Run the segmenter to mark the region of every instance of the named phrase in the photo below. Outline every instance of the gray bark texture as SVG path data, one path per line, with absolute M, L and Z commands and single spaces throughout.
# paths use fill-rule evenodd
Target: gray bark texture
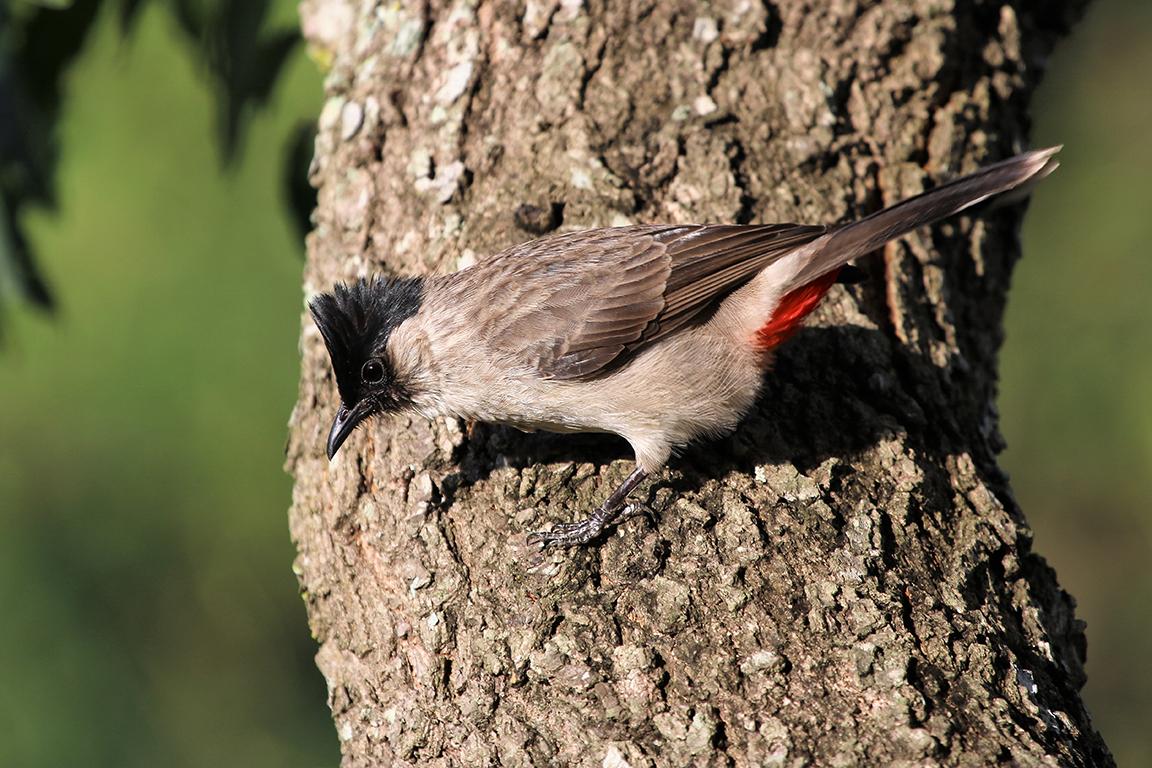
M 1010 270 L 1018 255 L 1019 206 L 917 232 L 864 261 L 865 282 L 835 289 L 807 327 L 782 349 L 758 406 L 733 437 L 688 451 L 638 492 L 654 513 L 625 521 L 600 547 L 538 554 L 523 542 L 526 531 L 584 516 L 630 472 L 629 448 L 614 437 L 529 434 L 494 426 L 391 416 L 359 431 L 330 465 L 323 444 L 338 399 L 320 336 L 304 318 L 302 380 L 286 454 L 296 485 L 290 517 L 298 574 L 346 766 L 420 766 L 1109 765 L 1112 760 L 1080 701 L 1086 641 L 1071 600 L 1031 545 L 1030 531 L 997 465 L 996 364 Z M 712 3 L 444 0 L 411 3 L 304 0 L 301 22 L 317 56 L 332 58 L 312 175 L 320 195 L 304 278 L 306 295 L 370 273 L 424 274 L 455 269 L 546 231 L 640 222 L 832 222 L 859 216 L 1026 146 L 1029 99 L 1051 50 L 1080 13 L 1080 0 L 997 2 L 953 0 L 722 0 Z

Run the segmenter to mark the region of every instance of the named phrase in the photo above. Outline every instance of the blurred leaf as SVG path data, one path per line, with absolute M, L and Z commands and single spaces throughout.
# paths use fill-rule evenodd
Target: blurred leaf
M 142 7 L 142 0 L 121 0 L 120 5 L 119 17 L 120 31 L 123 36 L 128 36 L 131 32 L 139 16 L 139 12 Z
M 46 284 L 36 267 L 29 246 L 22 230 L 17 226 L 16 211 L 11 207 L 11 203 L 6 196 L 0 200 L 0 289 L 17 291 L 33 304 L 44 309 L 51 309 L 54 302 Z
M 63 79 L 87 40 L 101 9 L 109 4 L 117 9 L 120 34 L 130 36 L 145 4 L 143 0 L 71 0 L 10 3 L 0 0 L 0 249 L 0 302 L 13 293 L 44 309 L 52 306 L 51 294 L 22 228 L 23 212 L 30 206 L 55 208 L 56 128 L 61 107 Z M 237 159 L 246 124 L 252 110 L 266 104 L 300 35 L 294 28 L 265 32 L 271 4 L 266 0 L 152 0 L 172 14 L 211 83 L 217 106 L 217 135 L 221 158 L 226 165 Z
M 263 29 L 270 8 L 267 0 L 240 2 L 193 0 L 174 0 L 176 16 L 180 28 L 197 45 L 202 62 L 215 82 L 218 101 L 219 140 L 225 162 L 234 161 L 249 105 L 258 106 L 265 104 L 282 70 L 288 56 L 299 41 L 297 30 L 286 30 L 266 36 Z
M 309 180 L 311 165 L 315 150 L 316 122 L 310 119 L 301 122 L 297 125 L 288 143 L 287 159 L 284 166 L 283 188 L 286 192 L 288 206 L 291 212 L 292 221 L 301 240 L 310 232 L 312 227 L 311 216 L 317 204 L 317 193 Z
M 44 309 L 51 308 L 53 300 L 22 228 L 22 212 L 30 203 L 52 208 L 55 203 L 54 172 L 56 163 L 55 128 L 60 106 L 60 82 L 62 74 L 81 48 L 98 10 L 99 0 L 82 0 L 71 3 L 27 5 L 14 14 L 7 2 L 0 2 L 0 204 L 0 299 L 14 293 Z

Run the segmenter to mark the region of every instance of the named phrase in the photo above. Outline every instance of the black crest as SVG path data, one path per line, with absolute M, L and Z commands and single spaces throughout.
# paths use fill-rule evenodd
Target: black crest
M 365 361 L 374 356 L 381 356 L 390 335 L 402 322 L 416 313 L 421 305 L 423 293 L 423 280 L 419 278 L 388 279 L 374 278 L 369 280 L 361 279 L 351 285 L 337 284 L 331 293 L 320 294 L 310 304 L 310 311 L 322 335 L 329 353 L 342 401 L 347 405 L 355 404 L 360 394 L 360 370 Z

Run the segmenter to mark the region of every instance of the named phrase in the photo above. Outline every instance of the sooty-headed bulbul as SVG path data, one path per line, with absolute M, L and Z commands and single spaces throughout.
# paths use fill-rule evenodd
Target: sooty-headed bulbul
M 754 404 L 773 351 L 819 303 L 846 264 L 909 232 L 1003 195 L 1019 196 L 1057 167 L 1057 147 L 1020 154 L 850 223 L 839 225 L 641 225 L 568 232 L 520 244 L 453 274 L 418 278 L 362 280 L 316 297 L 309 306 L 329 352 L 341 401 L 326 446 L 330 460 L 354 429 L 375 414 L 403 410 L 556 431 L 599 431 L 622 435 L 635 451 L 636 469 L 588 518 L 529 536 L 540 545 L 581 545 L 598 536 L 628 509 L 627 496 L 645 477 L 663 467 L 675 450 L 699 439 L 730 433 Z

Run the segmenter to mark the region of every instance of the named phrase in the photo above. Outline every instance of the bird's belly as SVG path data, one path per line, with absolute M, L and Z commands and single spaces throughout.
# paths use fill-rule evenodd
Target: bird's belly
M 754 403 L 762 382 L 762 357 L 743 345 L 737 345 L 699 329 L 691 329 L 653 345 L 623 367 L 589 382 L 546 382 L 540 394 L 541 400 L 559 405 L 556 409 L 546 408 L 547 417 L 539 420 L 534 426 L 553 431 L 597 431 L 617 433 L 634 442 L 648 440 L 679 446 L 705 436 L 714 437 L 731 431 Z
M 542 431 L 558 433 L 579 433 L 596 432 L 607 433 L 612 431 L 594 426 L 549 421 L 533 420 L 511 416 L 504 420 L 492 419 L 527 433 Z
M 748 345 L 696 326 L 654 343 L 626 364 L 595 379 L 580 381 L 560 381 L 543 378 L 533 370 L 512 370 L 477 358 L 468 372 L 440 391 L 447 393 L 447 412 L 466 418 L 509 425 L 524 430 L 543 430 L 555 432 L 601 432 L 619 434 L 632 444 L 643 467 L 652 470 L 665 462 L 673 449 L 704 437 L 715 437 L 731 431 L 753 404 L 761 384 L 763 356 Z M 490 382 L 484 387 L 475 386 L 477 380 Z

